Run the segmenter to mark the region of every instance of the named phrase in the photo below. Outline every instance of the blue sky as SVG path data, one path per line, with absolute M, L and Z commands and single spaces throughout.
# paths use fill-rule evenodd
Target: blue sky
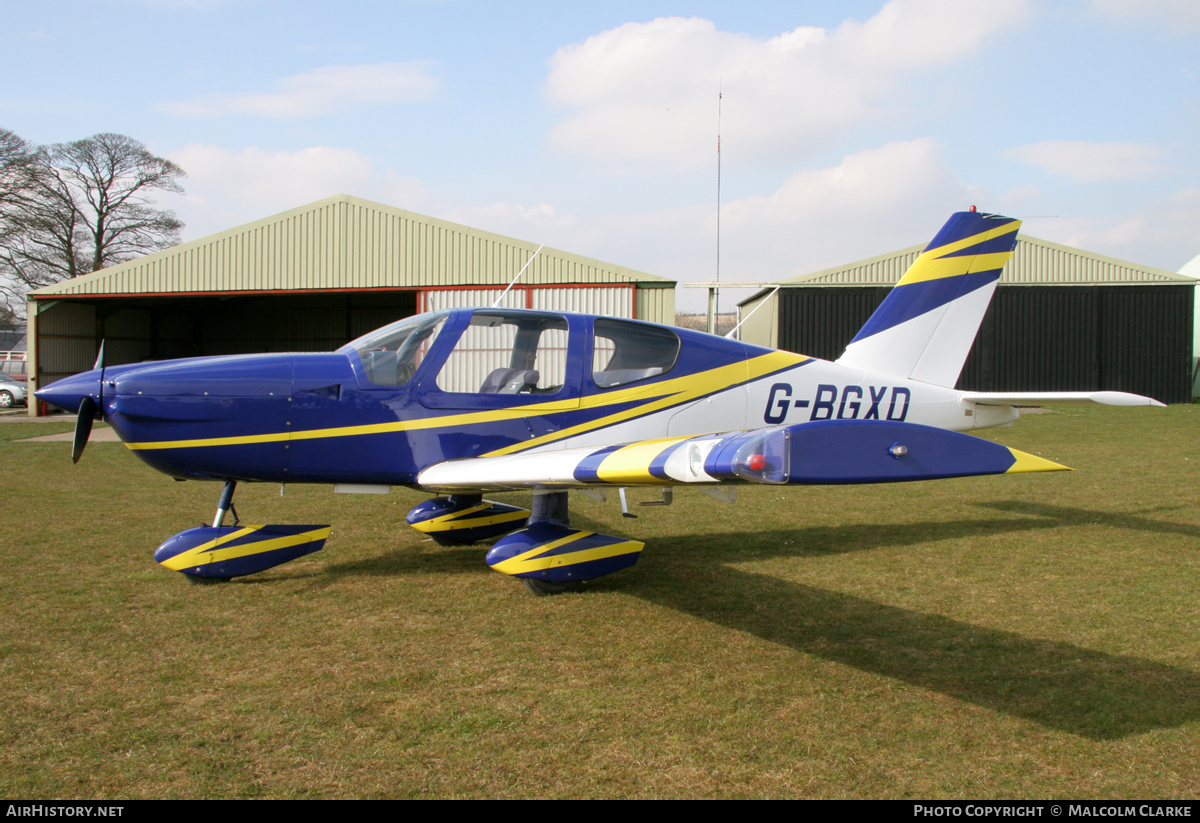
M 722 92 L 721 278 L 725 281 L 772 281 L 929 240 L 950 212 L 972 205 L 1023 218 L 1027 234 L 1174 271 L 1200 251 L 1200 178 L 1196 169 L 1200 128 L 1200 4 L 1190 0 L 901 0 L 864 2 L 708 2 L 505 3 L 468 0 L 322 3 L 272 0 L 51 0 L 34 4 L 6 2 L 0 125 L 38 144 L 66 141 L 105 131 L 128 134 L 186 168 L 186 196 L 161 198 L 187 222 L 186 240 L 344 192 L 685 281 L 711 280 L 715 273 L 717 94 Z M 703 293 L 681 289 L 681 306 L 699 309 Z

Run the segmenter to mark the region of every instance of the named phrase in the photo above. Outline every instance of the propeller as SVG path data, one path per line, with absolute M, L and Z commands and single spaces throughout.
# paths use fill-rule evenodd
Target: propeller
M 104 342 L 102 340 L 93 370 L 100 370 L 96 400 L 89 396 L 83 397 L 79 405 L 73 441 L 72 454 L 73 465 L 78 463 L 90 437 L 94 421 L 100 408 L 102 400 L 104 379 Z
M 85 397 L 81 401 L 77 417 L 72 450 L 72 462 L 77 464 L 86 446 L 92 430 L 95 414 L 98 407 L 95 401 L 90 397 Z

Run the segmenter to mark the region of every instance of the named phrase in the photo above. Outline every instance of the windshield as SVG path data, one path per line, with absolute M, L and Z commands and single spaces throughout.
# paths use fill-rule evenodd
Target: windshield
M 401 386 L 410 381 L 430 349 L 447 318 L 447 312 L 414 316 L 384 327 L 355 340 L 337 350 L 341 352 L 355 351 L 359 355 L 367 378 L 376 385 L 389 386 Z

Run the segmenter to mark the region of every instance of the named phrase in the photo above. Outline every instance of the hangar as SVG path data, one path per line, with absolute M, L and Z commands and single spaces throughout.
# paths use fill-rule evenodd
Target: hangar
M 957 386 L 980 391 L 1076 391 L 1115 390 L 1147 395 L 1168 403 L 1191 402 L 1194 280 L 1174 273 L 1099 255 L 1022 234 L 1002 277 Z M 739 304 L 740 317 L 747 318 L 740 332 L 745 341 L 834 360 L 924 248 L 920 245 L 782 281 L 777 292 L 766 288 Z
M 91 368 L 102 340 L 109 365 L 181 357 L 263 352 L 331 350 L 378 327 L 413 314 L 445 308 L 493 304 L 528 262 L 528 268 L 501 303 L 509 307 L 575 311 L 674 323 L 675 281 L 563 251 L 487 232 L 346 195 L 339 195 L 32 292 L 28 308 L 31 389 Z

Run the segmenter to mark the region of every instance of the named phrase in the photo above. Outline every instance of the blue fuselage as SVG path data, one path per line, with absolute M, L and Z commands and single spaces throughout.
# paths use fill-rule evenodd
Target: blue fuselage
M 153 468 L 175 477 L 293 483 L 414 484 L 421 469 L 446 460 L 475 457 L 543 441 L 588 425 L 600 415 L 637 416 L 641 397 L 609 403 L 615 392 L 594 380 L 593 317 L 556 313 L 567 343 L 557 354 L 562 376 L 554 386 L 525 393 L 489 393 L 444 389 L 443 369 L 459 338 L 467 339 L 472 310 L 447 312 L 440 332 L 413 373 L 394 385 L 380 385 L 369 378 L 366 350 L 347 346 L 337 352 L 245 355 L 202 358 L 110 367 L 72 376 L 43 389 L 39 396 L 57 406 L 75 410 L 84 395 L 98 400 L 101 413 L 131 450 Z M 719 338 L 678 330 L 685 343 L 667 373 L 640 381 L 651 396 L 656 383 L 741 362 L 766 350 Z M 544 315 L 533 312 L 508 312 L 515 318 L 536 320 Z

